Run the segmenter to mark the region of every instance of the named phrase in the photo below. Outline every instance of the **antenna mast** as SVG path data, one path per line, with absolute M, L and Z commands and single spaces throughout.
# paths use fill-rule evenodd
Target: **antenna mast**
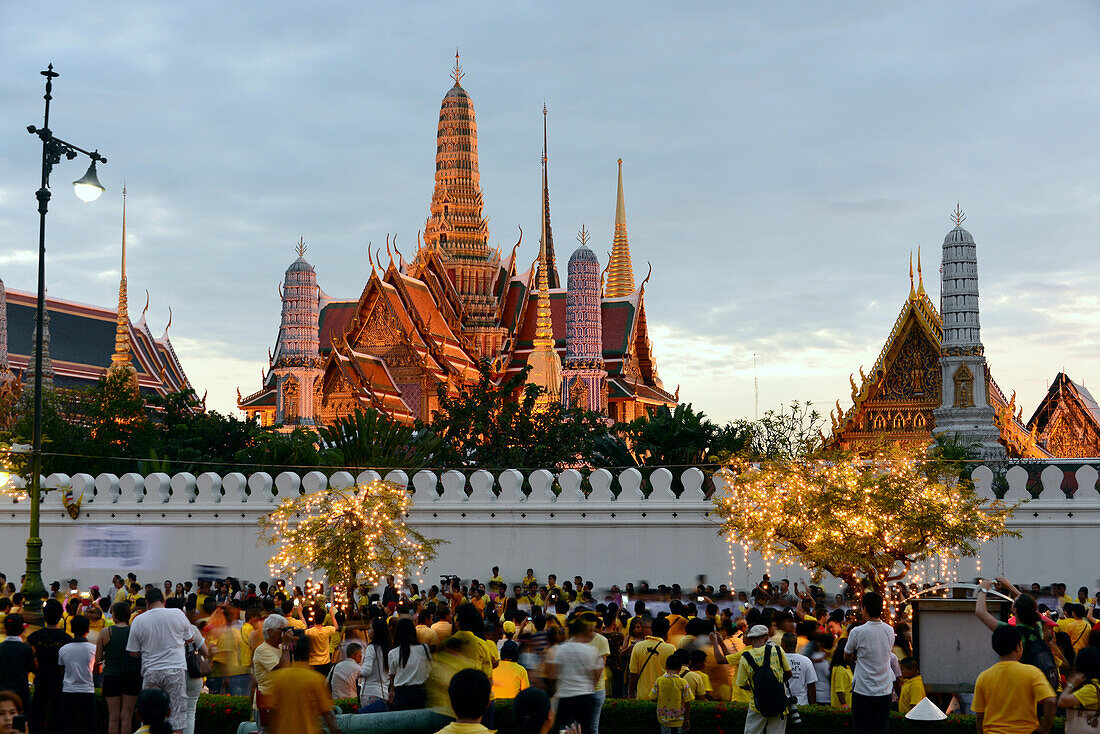
M 757 372 L 757 356 L 755 352 L 753 355 L 754 377 L 754 420 L 759 420 L 759 386 Z

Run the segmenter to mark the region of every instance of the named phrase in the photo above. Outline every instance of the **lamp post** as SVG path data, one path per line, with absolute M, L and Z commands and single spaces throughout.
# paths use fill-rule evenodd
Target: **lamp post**
M 41 576 L 43 540 L 39 536 L 40 495 L 40 478 L 42 466 L 42 384 L 43 324 L 45 308 L 45 228 L 48 203 L 51 197 L 49 181 L 53 166 L 59 163 L 63 156 L 70 161 L 82 153 L 91 159 L 90 166 L 83 177 L 73 182 L 77 197 L 86 202 L 95 201 L 104 190 L 96 175 L 96 162 L 106 163 L 106 159 L 95 151 L 89 152 L 54 136 L 49 128 L 50 105 L 53 79 L 59 76 L 50 64 L 47 70 L 40 72 L 46 78 L 45 91 L 45 108 L 42 128 L 28 125 L 28 132 L 38 136 L 42 143 L 41 185 L 36 194 L 40 216 L 36 324 L 36 346 L 34 360 L 33 430 L 31 452 L 31 474 L 29 486 L 30 503 L 30 523 L 26 562 L 26 576 L 21 590 L 24 595 L 24 607 L 30 617 L 38 617 L 41 613 L 46 590 Z

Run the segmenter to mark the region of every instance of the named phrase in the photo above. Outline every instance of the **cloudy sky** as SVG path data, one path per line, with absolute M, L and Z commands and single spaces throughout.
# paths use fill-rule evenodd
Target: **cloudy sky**
M 542 103 L 549 105 L 551 212 L 562 262 L 583 222 L 603 260 L 612 240 L 616 158 L 623 157 L 629 234 L 638 279 L 654 266 L 646 300 L 658 365 L 665 384 L 718 420 L 754 414 L 753 354 L 757 354 L 761 411 L 797 399 L 828 407 L 848 394 L 848 374 L 873 362 L 908 292 L 908 255 L 921 244 L 932 297 L 949 211 L 960 201 L 980 250 L 983 336 L 994 375 L 1029 413 L 1062 366 L 1077 380 L 1100 387 L 1100 305 L 1096 234 L 1100 229 L 1100 43 L 1100 6 L 1090 1 L 1043 4 L 1000 1 L 983 3 L 498 3 L 53 3 L 48 13 L 33 3 L 3 3 L 0 14 L 0 276 L 10 288 L 34 289 L 39 148 L 23 128 L 41 122 L 42 69 L 51 60 L 58 70 L 52 123 L 55 134 L 110 158 L 100 175 L 109 191 L 95 204 L 83 205 L 66 191 L 85 166 L 75 161 L 56 168 L 48 235 L 48 285 L 55 296 L 110 306 L 116 300 L 123 180 L 128 185 L 129 283 L 135 318 L 150 290 L 149 322 L 159 334 L 173 307 L 172 340 L 192 381 L 217 409 L 232 410 L 236 391 L 255 391 L 279 322 L 278 283 L 301 235 L 327 293 L 356 298 L 368 277 L 367 245 L 395 232 L 408 255 L 429 212 L 438 111 L 457 44 L 478 118 L 481 176 L 492 244 L 509 251 L 519 226 L 533 233 L 538 221 Z M 536 246 L 528 236 L 520 256 L 533 260 Z

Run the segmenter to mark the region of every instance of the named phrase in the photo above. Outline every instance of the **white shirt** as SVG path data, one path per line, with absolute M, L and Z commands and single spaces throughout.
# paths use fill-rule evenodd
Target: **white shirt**
M 182 610 L 160 607 L 150 609 L 134 618 L 131 624 L 126 648 L 128 652 L 140 652 L 142 672 L 162 670 L 186 670 L 184 644 L 196 636 L 196 631 Z
M 602 667 L 595 649 L 590 644 L 570 641 L 557 646 L 553 662 L 555 667 L 557 683 L 556 695 L 559 699 L 593 694 L 595 690 L 594 677 L 595 671 Z
M 94 693 L 93 670 L 96 648 L 95 644 L 85 641 L 75 641 L 63 645 L 58 652 L 58 664 L 64 667 L 64 673 L 62 691 L 66 693 Z
M 419 644 L 410 647 L 408 660 L 404 666 L 400 666 L 400 648 L 396 647 L 389 652 L 388 660 L 390 676 L 395 686 L 419 685 L 424 683 L 430 674 L 431 666 L 431 660 L 425 645 Z
M 388 672 L 385 668 L 386 660 L 379 647 L 369 643 L 364 650 L 363 657 L 363 663 L 360 669 L 360 678 L 362 682 L 361 701 L 366 704 L 375 699 L 384 699 L 388 697 L 388 693 L 384 684 L 387 680 Z
M 815 686 L 817 703 L 827 705 L 831 704 L 831 673 L 829 657 L 824 651 L 817 651 L 810 657 L 814 668 L 817 679 Z
M 360 664 L 351 659 L 346 659 L 333 666 L 331 674 L 331 694 L 334 699 L 358 698 L 358 683 Z
M 796 697 L 798 705 L 809 705 L 807 685 L 817 683 L 817 675 L 813 664 L 809 658 L 799 653 L 786 653 L 791 669 L 792 675 L 788 682 L 790 694 Z
M 892 694 L 895 677 L 891 669 L 890 659 L 895 638 L 895 633 L 891 626 L 876 618 L 850 630 L 845 653 L 855 653 L 856 658 L 853 676 L 852 692 L 867 696 L 883 696 Z

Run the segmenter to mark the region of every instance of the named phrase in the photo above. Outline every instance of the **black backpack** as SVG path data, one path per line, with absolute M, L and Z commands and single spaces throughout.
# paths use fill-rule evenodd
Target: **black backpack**
M 1023 639 L 1023 651 L 1019 662 L 1037 667 L 1056 691 L 1060 677 L 1054 657 L 1048 645 L 1042 640 L 1042 633 L 1031 626 L 1018 623 L 1016 628 L 1021 632 Z
M 741 659 L 746 660 L 753 671 L 751 684 L 755 708 L 762 716 L 770 718 L 784 713 L 789 705 L 789 698 L 782 682 L 776 678 L 775 673 L 770 664 L 770 656 L 773 645 L 766 644 L 762 665 L 758 665 L 748 649 L 744 652 Z

